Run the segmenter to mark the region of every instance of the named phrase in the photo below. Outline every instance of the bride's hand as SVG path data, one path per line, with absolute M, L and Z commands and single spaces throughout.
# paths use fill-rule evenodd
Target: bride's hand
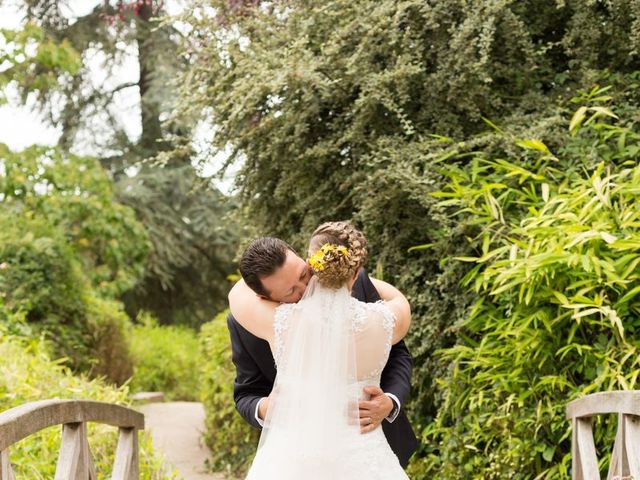
M 360 417 L 361 433 L 368 433 L 376 429 L 386 417 L 387 418 L 393 409 L 393 402 L 390 397 L 385 394 L 379 387 L 365 387 L 364 393 L 371 396 L 370 401 L 359 401 L 359 413 Z

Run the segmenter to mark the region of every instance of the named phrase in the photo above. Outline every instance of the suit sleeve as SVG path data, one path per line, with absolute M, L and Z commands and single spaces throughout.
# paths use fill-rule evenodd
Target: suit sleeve
M 239 413 L 248 423 L 257 428 L 261 428 L 255 417 L 255 411 L 257 404 L 262 397 L 268 396 L 271 390 L 268 380 L 264 376 L 252 357 L 247 350 L 241 338 L 239 331 L 240 326 L 230 313 L 227 318 L 227 323 L 230 334 L 232 351 L 232 359 L 236 369 L 236 377 L 234 383 L 234 400 L 236 408 Z
M 404 406 L 409 399 L 411 378 L 413 363 L 408 349 L 403 340 L 392 347 L 390 353 L 385 369 L 383 371 L 381 381 L 381 388 L 384 392 L 394 394 Z M 363 269 L 354 285 L 353 292 L 355 297 L 362 301 L 369 302 L 375 302 L 380 300 L 380 296 L 374 286 L 366 272 Z
M 386 366 L 382 373 L 381 382 L 381 388 L 384 392 L 393 394 L 398 398 L 403 406 L 408 402 L 410 393 L 410 382 L 412 371 L 413 363 L 408 349 L 403 340 L 392 347 Z

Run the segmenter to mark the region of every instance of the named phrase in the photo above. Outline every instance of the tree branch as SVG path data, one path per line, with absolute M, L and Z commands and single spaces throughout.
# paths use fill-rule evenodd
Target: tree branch
M 124 89 L 137 86 L 139 85 L 139 82 L 127 82 L 118 86 L 109 92 L 112 98 L 114 94 Z

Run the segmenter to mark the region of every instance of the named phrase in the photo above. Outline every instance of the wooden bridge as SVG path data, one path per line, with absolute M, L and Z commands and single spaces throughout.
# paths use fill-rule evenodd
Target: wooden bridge
M 144 415 L 128 408 L 113 404 L 93 401 L 77 400 L 59 400 L 55 399 L 28 403 L 0 413 L 0 480 L 14 480 L 9 451 L 11 445 L 45 428 L 62 424 L 62 440 L 54 480 L 96 480 L 96 474 L 92 457 L 87 438 L 86 422 L 96 422 L 112 425 L 119 428 L 119 435 L 111 478 L 115 480 L 137 480 L 139 476 L 138 449 L 138 430 L 144 429 Z

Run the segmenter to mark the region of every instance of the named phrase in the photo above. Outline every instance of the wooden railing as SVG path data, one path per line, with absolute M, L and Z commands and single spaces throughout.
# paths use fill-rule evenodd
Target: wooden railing
M 572 441 L 572 480 L 600 480 L 600 475 L 592 428 L 592 417 L 601 414 L 618 414 L 618 427 L 609 469 L 606 480 L 640 480 L 640 391 L 629 391 L 604 392 L 589 395 L 571 402 L 566 406 L 566 417 L 572 421 L 573 432 Z
M 87 439 L 86 422 L 95 422 L 109 424 L 119 428 L 119 435 L 111 479 L 116 480 L 137 480 L 139 476 L 138 447 L 138 430 L 144 429 L 144 415 L 123 406 L 100 402 L 79 400 L 59 400 L 55 399 L 28 403 L 0 413 L 0 480 L 14 480 L 9 454 L 9 446 L 45 428 L 62 424 L 62 440 L 56 468 L 55 480 L 96 480 L 96 472 Z

